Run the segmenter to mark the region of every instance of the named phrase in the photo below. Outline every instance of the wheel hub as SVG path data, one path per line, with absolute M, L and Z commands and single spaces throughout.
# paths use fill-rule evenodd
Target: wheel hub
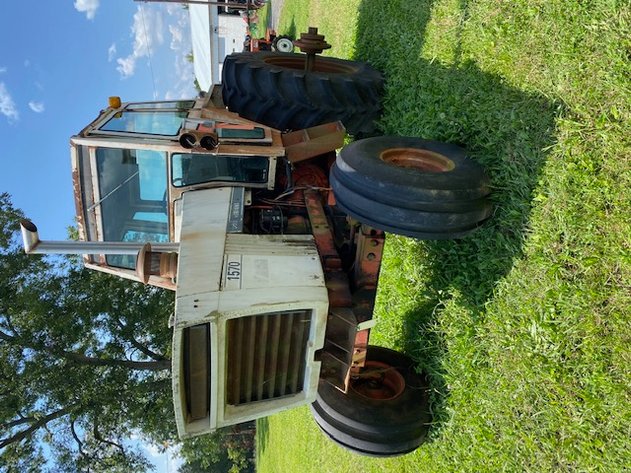
M 392 148 L 381 152 L 380 159 L 389 164 L 399 167 L 415 169 L 427 173 L 439 173 L 451 171 L 456 167 L 453 161 L 442 154 L 423 149 L 411 148 Z
M 300 48 L 300 50 L 306 54 L 305 71 L 309 72 L 315 70 L 316 54 L 320 54 L 326 49 L 332 48 L 324 39 L 324 35 L 318 34 L 318 29 L 310 26 L 307 33 L 301 33 L 300 39 L 296 40 L 294 43 L 296 47 Z
M 294 46 L 292 41 L 286 38 L 282 38 L 277 42 L 276 47 L 278 51 L 283 52 L 292 52 Z
M 405 391 L 405 379 L 397 369 L 385 363 L 374 361 L 366 361 L 365 366 L 358 377 L 351 380 L 350 385 L 351 389 L 362 397 L 372 400 L 378 400 L 383 401 L 396 399 Z

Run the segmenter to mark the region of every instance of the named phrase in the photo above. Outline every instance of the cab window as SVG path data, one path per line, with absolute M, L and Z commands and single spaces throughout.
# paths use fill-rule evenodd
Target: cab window
M 194 105 L 194 100 L 182 100 L 180 101 L 174 101 L 152 102 L 130 103 L 126 108 L 127 110 L 148 109 L 173 109 L 186 110 L 191 109 Z
M 126 111 L 117 113 L 99 128 L 100 131 L 151 135 L 174 136 L 178 134 L 183 121 L 187 115 L 186 111 Z
M 181 187 L 214 181 L 262 184 L 267 182 L 269 162 L 268 158 L 259 156 L 236 156 L 201 154 L 194 153 L 190 154 L 174 153 L 171 158 L 172 170 L 172 184 L 176 187 Z
M 105 241 L 169 242 L 167 207 L 167 180 L 166 153 L 149 150 L 137 150 L 96 148 L 96 159 L 100 195 L 98 203 L 101 210 L 103 226 L 103 237 Z M 108 255 L 107 260 L 109 265 L 134 269 L 135 265 L 135 256 Z

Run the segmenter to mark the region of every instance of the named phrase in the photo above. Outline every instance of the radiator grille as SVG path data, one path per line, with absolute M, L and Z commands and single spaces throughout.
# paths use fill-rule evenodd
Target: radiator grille
M 238 405 L 281 397 L 302 392 L 305 369 L 305 356 L 311 318 L 311 310 L 280 312 L 232 319 L 227 322 L 228 341 L 227 378 L 227 402 L 231 405 Z

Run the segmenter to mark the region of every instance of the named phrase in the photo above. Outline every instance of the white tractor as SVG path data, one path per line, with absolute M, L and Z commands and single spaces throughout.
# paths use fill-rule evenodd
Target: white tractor
M 295 42 L 308 54 L 257 52 L 229 56 L 224 63 L 223 83 L 198 100 L 125 103 L 114 97 L 108 108 L 71 140 L 73 180 L 81 242 L 41 242 L 34 224 L 22 222 L 26 251 L 81 253 L 87 267 L 176 292 L 172 358 L 173 399 L 179 436 L 190 437 L 309 403 L 316 422 L 331 439 L 355 452 L 383 456 L 404 454 L 421 445 L 430 423 L 427 380 L 408 356 L 368 344 L 385 232 L 425 239 L 460 238 L 475 230 L 491 215 L 488 178 L 459 146 L 407 137 L 375 137 L 358 140 L 341 149 L 347 128 L 354 135 L 375 133 L 374 121 L 381 111 L 382 76 L 366 64 L 314 56 L 327 46 L 314 29 Z

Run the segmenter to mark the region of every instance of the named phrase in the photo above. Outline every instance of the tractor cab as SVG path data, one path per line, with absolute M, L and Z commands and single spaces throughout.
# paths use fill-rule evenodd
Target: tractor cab
M 241 198 L 244 202 L 252 189 L 274 189 L 277 157 L 285 155 L 279 131 L 243 119 L 221 107 L 207 106 L 215 98 L 211 95 L 196 100 L 124 103 L 115 97 L 93 122 L 70 140 L 74 187 L 80 237 L 85 241 L 166 243 L 179 241 L 178 221 L 181 217 L 181 198 L 185 192 L 202 188 L 233 187 L 242 189 Z M 136 255 L 125 254 L 85 255 L 85 263 L 90 267 L 136 280 Z M 175 289 L 171 279 L 151 276 L 150 283 L 161 287 Z

